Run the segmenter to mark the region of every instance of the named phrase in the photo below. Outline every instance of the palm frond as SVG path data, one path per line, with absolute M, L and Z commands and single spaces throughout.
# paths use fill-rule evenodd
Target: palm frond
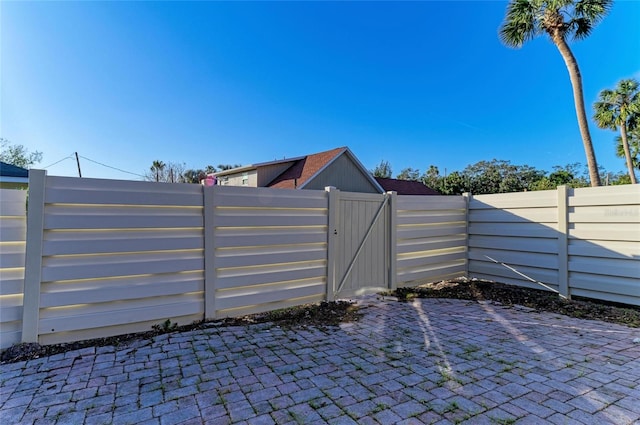
M 615 130 L 620 126 L 625 125 L 630 129 L 634 129 L 637 123 L 640 119 L 640 92 L 638 89 L 640 85 L 636 80 L 632 79 L 620 80 L 614 90 L 606 89 L 602 90 L 599 94 L 598 101 L 594 103 L 594 119 L 600 128 L 607 128 Z
M 499 36 L 502 43 L 508 46 L 517 48 L 522 46 L 525 42 L 534 38 L 539 32 L 536 16 L 537 9 L 533 1 L 525 0 L 511 0 L 508 6 L 504 21 L 499 31 Z
M 613 0 L 577 0 L 574 7 L 576 16 L 585 18 L 591 22 L 591 26 L 595 25 L 603 19 L 610 11 L 613 5 Z
M 594 102 L 594 108 L 595 112 L 594 113 L 593 118 L 599 128 L 603 129 L 607 129 L 616 130 L 618 125 L 614 111 L 610 103 L 606 102 Z
M 586 39 L 590 34 L 594 26 L 591 20 L 582 17 L 580 18 L 574 18 L 568 22 L 568 30 L 566 33 L 572 34 L 572 38 L 576 40 Z
M 640 170 L 640 133 L 637 131 L 628 131 L 627 134 L 628 141 L 631 157 L 632 164 L 634 168 Z M 616 145 L 615 150 L 616 157 L 625 158 L 625 154 L 621 136 L 616 136 L 615 141 Z

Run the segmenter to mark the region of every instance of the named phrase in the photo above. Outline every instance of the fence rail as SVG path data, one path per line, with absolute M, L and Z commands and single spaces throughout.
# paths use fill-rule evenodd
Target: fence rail
M 20 341 L 47 344 L 145 331 L 169 318 L 172 323 L 185 324 L 201 319 L 237 316 L 325 300 L 336 296 L 337 275 L 351 259 L 338 257 L 350 255 L 349 226 L 359 226 L 358 211 L 369 211 L 361 222 L 370 222 L 372 209 L 356 203 L 372 200 L 356 194 L 341 194 L 339 190 L 302 191 L 221 186 L 207 187 L 195 185 L 50 177 L 43 171 L 30 171 L 29 210 L 25 219 L 26 191 L 6 190 L 0 191 L 0 349 Z M 383 229 L 377 229 L 373 247 L 363 250 L 350 281 L 352 286 L 414 286 L 426 282 L 468 276 L 539 288 L 537 281 L 567 296 L 575 295 L 640 305 L 640 185 L 572 190 L 564 187 L 551 191 L 472 196 L 385 196 Z M 369 282 L 375 265 L 377 276 L 384 276 L 385 282 Z

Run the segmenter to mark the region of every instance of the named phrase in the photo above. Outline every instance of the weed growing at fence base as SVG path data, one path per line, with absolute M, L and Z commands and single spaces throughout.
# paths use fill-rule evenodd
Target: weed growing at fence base
M 468 281 L 462 280 L 456 280 L 428 284 L 411 288 L 399 288 L 392 294 L 402 301 L 408 301 L 414 298 L 448 298 L 481 301 L 494 301 L 508 306 L 519 305 L 527 307 L 535 311 L 547 311 L 578 318 L 598 320 L 626 325 L 630 327 L 640 327 L 640 307 L 583 299 L 564 300 L 552 292 L 487 281 L 475 280 Z

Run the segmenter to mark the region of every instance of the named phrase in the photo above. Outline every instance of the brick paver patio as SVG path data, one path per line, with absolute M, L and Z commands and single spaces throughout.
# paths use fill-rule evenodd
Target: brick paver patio
M 283 329 L 266 323 L 242 327 L 224 327 L 213 324 L 206 330 L 167 334 L 119 348 L 109 347 L 88 348 L 26 362 L 1 365 L 0 422 L 4 424 L 230 424 L 420 424 L 427 423 L 512 424 L 640 424 L 640 344 L 632 342 L 640 336 L 640 330 L 596 321 L 573 319 L 553 314 L 532 312 L 524 308 L 454 300 L 427 299 L 404 303 L 370 297 L 360 300 L 365 316 L 358 322 L 331 328 Z

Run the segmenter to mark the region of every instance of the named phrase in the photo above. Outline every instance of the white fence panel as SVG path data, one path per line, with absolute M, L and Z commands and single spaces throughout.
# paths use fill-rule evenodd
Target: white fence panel
M 572 294 L 581 296 L 631 304 L 640 305 L 640 185 L 625 185 L 601 188 L 582 188 L 571 191 L 568 200 L 569 227 L 568 232 L 569 284 Z
M 558 234 L 558 226 L 557 191 L 530 192 L 484 195 L 474 196 L 469 203 L 469 275 L 474 277 L 541 289 L 545 289 L 528 278 L 539 281 L 557 290 L 559 285 Z
M 441 196 L 397 196 L 397 261 L 396 266 L 398 287 L 414 286 L 429 282 L 460 277 L 466 274 L 467 255 L 466 251 L 467 233 L 466 201 L 465 197 Z
M 530 281 L 525 276 L 548 285 L 557 290 L 562 290 L 564 280 L 568 292 L 573 295 L 631 304 L 640 305 L 640 185 L 626 185 L 609 187 L 586 188 L 551 191 L 476 196 L 470 201 L 469 224 L 469 276 L 543 289 L 540 285 Z M 515 269 L 517 273 L 505 266 Z
M 4 349 L 21 341 L 25 255 L 26 225 L 26 208 L 27 190 L 0 189 L 0 349 Z
M 204 270 L 203 187 L 196 185 L 48 177 L 45 186 L 42 274 L 38 330 L 40 343 L 52 343 L 150 330 L 151 326 L 170 318 L 172 323 L 187 324 L 204 317 Z
M 326 297 L 327 273 L 327 249 L 328 195 L 322 191 L 294 191 L 282 189 L 213 186 L 212 190 L 215 202 L 213 218 L 213 233 L 215 252 L 215 317 L 232 317 L 321 301 Z

